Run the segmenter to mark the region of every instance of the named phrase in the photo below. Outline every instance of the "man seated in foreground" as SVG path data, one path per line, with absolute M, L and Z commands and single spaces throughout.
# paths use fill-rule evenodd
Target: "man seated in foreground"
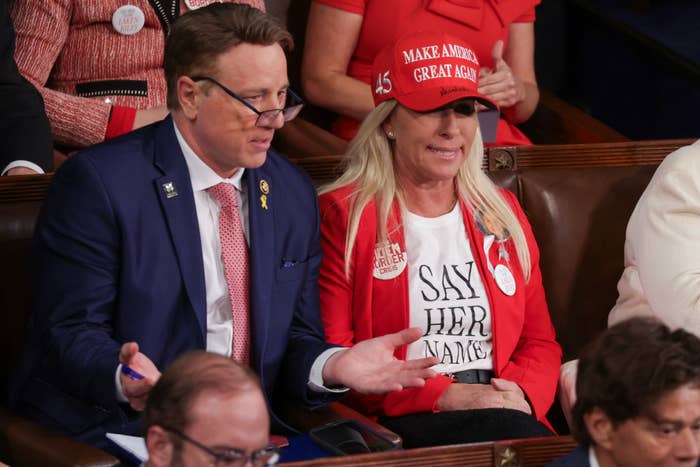
M 263 394 L 256 376 L 247 368 L 226 357 L 202 351 L 195 351 L 177 358 L 163 373 L 161 378 L 151 391 L 144 413 L 144 431 L 149 457 L 146 467 L 201 465 L 245 465 L 249 459 L 253 466 L 273 466 L 279 457 L 276 449 L 269 444 L 269 417 Z
M 611 327 L 587 348 L 579 362 L 576 389 L 578 397 L 573 409 L 573 434 L 580 445 L 575 451 L 553 462 L 549 467 L 597 467 L 696 466 L 700 457 L 700 338 L 682 329 L 672 331 L 659 321 L 649 318 L 633 318 Z

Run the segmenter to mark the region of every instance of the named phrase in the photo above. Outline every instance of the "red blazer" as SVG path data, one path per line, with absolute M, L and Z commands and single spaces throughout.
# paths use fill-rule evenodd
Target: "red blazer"
M 382 280 L 373 278 L 373 263 L 377 232 L 376 208 L 373 202 L 368 203 L 362 214 L 352 258 L 349 281 L 345 275 L 344 257 L 349 210 L 350 186 L 320 196 L 321 226 L 323 257 L 319 280 L 322 318 L 328 342 L 349 347 L 356 342 L 398 331 L 409 326 L 409 307 L 407 269 L 394 279 Z M 525 392 L 537 419 L 547 424 L 545 416 L 554 398 L 561 359 L 561 348 L 555 340 L 555 332 L 550 319 L 539 268 L 539 252 L 529 223 L 513 194 L 503 189 L 503 194 L 523 227 L 531 257 L 532 267 L 530 282 L 525 283 L 512 241 L 507 241 L 505 246 L 510 256 L 511 269 L 516 281 L 516 293 L 510 297 L 501 292 L 487 268 L 483 247 L 473 248 L 474 257 L 484 284 L 491 309 L 494 371 L 496 376 L 516 382 Z M 437 411 L 436 402 L 454 379 L 441 375 L 427 381 L 424 387 L 407 389 L 382 396 L 369 396 L 351 393 L 347 401 L 365 414 L 397 416 L 411 413 Z M 460 203 L 470 244 L 482 246 L 484 237 L 464 203 Z M 400 225 L 400 211 L 395 203 L 389 222 L 390 240 L 405 245 L 402 228 L 391 228 Z M 491 264 L 496 265 L 498 257 L 497 246 L 490 249 Z M 407 349 L 401 348 L 396 351 L 397 358 L 405 359 Z

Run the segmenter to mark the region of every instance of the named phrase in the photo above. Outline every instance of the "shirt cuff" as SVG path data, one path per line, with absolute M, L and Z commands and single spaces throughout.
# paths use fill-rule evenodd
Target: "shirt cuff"
M 134 122 L 136 115 L 136 109 L 122 106 L 113 106 L 111 112 L 106 130 L 105 139 L 109 139 L 130 132 L 133 128 Z
M 328 359 L 337 352 L 347 350 L 345 347 L 333 347 L 325 351 L 318 356 L 312 365 L 309 377 L 308 386 L 310 389 L 316 392 L 339 393 L 347 392 L 349 388 L 329 388 L 324 386 L 323 381 L 323 369 Z
M 115 375 L 115 393 L 117 401 L 123 403 L 128 403 L 128 399 L 124 396 L 121 383 L 120 376 L 121 371 L 122 367 L 122 364 L 118 364 Z
M 8 171 L 14 168 L 18 167 L 22 167 L 30 169 L 35 171 L 39 174 L 45 174 L 44 170 L 38 165 L 30 161 L 22 160 L 15 160 L 7 165 L 0 174 L 0 176 L 6 175 Z

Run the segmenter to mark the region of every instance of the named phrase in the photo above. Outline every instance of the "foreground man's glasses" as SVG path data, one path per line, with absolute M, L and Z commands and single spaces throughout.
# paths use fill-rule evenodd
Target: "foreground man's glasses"
M 261 127 L 267 127 L 272 125 L 281 112 L 285 123 L 290 121 L 296 117 L 299 113 L 304 104 L 303 100 L 290 88 L 287 89 L 287 107 L 280 109 L 272 109 L 261 111 L 258 110 L 243 98 L 213 78 L 205 76 L 196 76 L 190 78 L 196 82 L 205 80 L 213 83 L 219 87 L 230 96 L 237 100 L 243 104 L 258 115 L 256 122 L 256 126 Z
M 254 452 L 249 456 L 245 454 L 242 450 L 235 448 L 222 449 L 220 450 L 210 448 L 191 438 L 178 430 L 166 427 L 162 427 L 167 431 L 172 433 L 203 451 L 214 457 L 215 461 L 214 465 L 217 467 L 245 467 L 249 461 L 253 467 L 267 467 L 276 465 L 279 459 L 279 452 L 277 448 L 272 445 Z

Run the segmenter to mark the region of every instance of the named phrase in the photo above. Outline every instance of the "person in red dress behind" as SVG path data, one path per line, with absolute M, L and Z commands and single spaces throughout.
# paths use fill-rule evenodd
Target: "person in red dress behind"
M 376 54 L 383 48 L 405 33 L 422 29 L 445 31 L 463 39 L 473 46 L 481 66 L 480 92 L 498 104 L 501 109 L 501 118 L 498 124 L 495 145 L 530 145 L 530 141 L 515 125 L 527 120 L 535 110 L 539 97 L 534 68 L 534 33 L 535 7 L 540 0 L 474 0 L 469 2 L 450 0 L 313 0 L 309 16 L 302 69 L 302 84 L 307 100 L 341 115 L 332 128 L 336 134 L 346 139 L 353 138 L 359 124 L 372 109 L 372 88 L 376 84 L 370 80 L 370 69 Z

